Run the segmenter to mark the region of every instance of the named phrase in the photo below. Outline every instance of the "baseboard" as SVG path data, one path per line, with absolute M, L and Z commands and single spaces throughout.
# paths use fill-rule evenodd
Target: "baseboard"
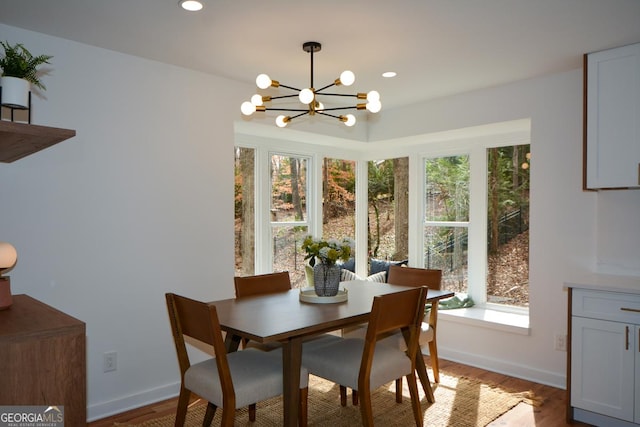
M 490 358 L 486 358 L 476 354 L 472 354 L 445 348 L 438 345 L 438 354 L 440 358 L 463 364 L 469 365 L 491 371 L 510 376 L 542 384 L 562 389 L 566 389 L 566 375 L 531 368 L 527 366 L 515 364 L 508 360 L 502 360 Z M 429 352 L 424 351 L 425 354 Z
M 174 383 L 122 397 L 117 399 L 88 406 L 87 416 L 89 422 L 97 420 L 155 403 L 164 400 L 174 398 L 179 395 L 180 386 L 180 382 Z

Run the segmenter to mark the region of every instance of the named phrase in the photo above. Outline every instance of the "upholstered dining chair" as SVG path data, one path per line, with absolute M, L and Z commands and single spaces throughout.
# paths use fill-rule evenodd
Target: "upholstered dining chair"
M 281 395 L 283 391 L 283 377 L 282 356 L 280 351 L 266 352 L 250 349 L 227 353 L 224 343 L 215 305 L 205 303 L 167 292 L 166 301 L 181 374 L 181 384 L 175 422 L 175 426 L 184 426 L 188 403 L 192 392 L 207 400 L 208 404 L 203 423 L 204 427 L 210 425 L 218 407 L 222 407 L 222 426 L 234 426 L 235 409 L 250 405 L 249 417 L 251 421 L 255 421 L 255 402 Z M 212 346 L 216 357 L 191 365 L 185 343 L 185 336 Z M 307 425 L 308 372 L 304 366 L 301 370 L 300 389 L 300 414 L 299 425 Z
M 423 426 L 423 415 L 421 410 L 415 371 L 415 363 L 418 346 L 419 329 L 423 318 L 427 291 L 427 287 L 417 287 L 408 290 L 374 297 L 373 303 L 365 338 L 344 338 L 337 342 L 313 349 L 303 348 L 302 362 L 311 374 L 325 378 L 340 385 L 341 399 L 342 406 L 346 405 L 346 387 L 350 387 L 359 394 L 362 422 L 364 426 L 373 426 L 373 416 L 371 402 L 371 391 L 393 380 L 406 376 L 411 396 L 412 406 L 416 426 Z M 399 329 L 406 341 L 406 352 L 394 346 L 379 344 L 380 340 Z
M 424 390 L 427 394 L 430 384 L 427 369 L 420 348 L 425 345 L 429 344 L 430 359 L 435 383 L 440 382 L 437 350 L 436 331 L 438 311 L 438 303 L 434 301 L 431 305 L 427 321 L 422 321 L 416 365 L 418 374 Z M 426 286 L 431 289 L 441 289 L 442 270 L 420 268 L 392 265 L 389 269 L 388 284 L 407 286 Z M 342 336 L 346 338 L 363 337 L 367 327 L 359 326 L 343 329 Z M 406 348 L 403 337 L 395 334 L 383 340 L 383 343 L 396 346 L 402 349 Z M 402 377 L 396 381 L 396 398 L 399 403 L 402 399 Z M 357 392 L 352 397 L 354 406 L 358 401 Z
M 388 283 L 397 285 L 412 286 L 426 286 L 430 289 L 441 290 L 442 270 L 410 267 L 391 266 L 389 272 Z M 435 382 L 440 383 L 436 334 L 437 330 L 438 308 L 438 302 L 433 302 L 428 313 L 428 319 L 422 322 L 419 340 L 419 349 L 423 346 L 428 344 L 429 348 L 430 360 Z M 428 381 L 428 377 L 423 357 L 419 357 L 417 363 L 418 374 L 423 385 Z M 399 345 L 403 345 L 402 340 L 398 340 Z

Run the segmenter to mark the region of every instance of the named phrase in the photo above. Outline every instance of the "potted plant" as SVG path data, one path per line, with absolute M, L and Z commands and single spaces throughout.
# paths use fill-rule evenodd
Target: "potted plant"
M 29 108 L 28 97 L 30 86 L 32 85 L 42 90 L 46 90 L 39 77 L 37 67 L 43 64 L 48 64 L 52 56 L 46 55 L 33 56 L 22 44 L 11 45 L 6 41 L 0 43 L 4 50 L 4 55 L 0 60 L 0 68 L 3 70 L 0 78 L 0 85 L 2 88 L 2 105 L 12 108 Z
M 315 291 L 318 296 L 334 296 L 338 293 L 340 278 L 340 268 L 336 263 L 338 260 L 347 261 L 353 251 L 354 243 L 350 238 L 343 238 L 342 240 L 332 239 L 325 240 L 319 239 L 315 239 L 311 236 L 306 236 L 302 244 L 302 248 L 306 253 L 305 260 L 309 259 L 310 266 L 313 267 L 314 285 Z

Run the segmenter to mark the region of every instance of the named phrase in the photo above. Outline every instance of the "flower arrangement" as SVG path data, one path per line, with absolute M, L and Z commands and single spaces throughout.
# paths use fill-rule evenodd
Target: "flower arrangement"
M 315 239 L 310 235 L 306 236 L 302 244 L 302 248 L 306 253 L 305 260 L 309 259 L 309 263 L 312 268 L 315 264 L 316 259 L 328 265 L 334 265 L 338 260 L 347 261 L 350 257 L 355 245 L 352 239 L 348 238 L 343 238 L 342 240 L 334 239 L 323 240 L 321 239 Z

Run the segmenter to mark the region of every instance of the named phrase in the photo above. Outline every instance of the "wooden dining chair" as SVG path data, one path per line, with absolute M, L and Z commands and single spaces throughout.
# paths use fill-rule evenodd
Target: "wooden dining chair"
M 280 272 L 240 277 L 238 276 L 234 277 L 234 281 L 236 297 L 244 297 L 256 295 L 261 295 L 271 293 L 289 291 L 291 288 L 290 276 L 288 271 Z
M 373 417 L 370 392 L 391 381 L 406 376 L 409 387 L 416 426 L 423 426 L 423 420 L 415 372 L 415 363 L 418 346 L 419 329 L 423 318 L 427 291 L 426 286 L 374 297 L 373 303 L 365 338 L 348 338 L 311 350 L 303 348 L 303 366 L 307 367 L 311 374 L 325 378 L 340 385 L 341 399 L 342 406 L 346 405 L 346 386 L 359 393 L 362 422 L 364 426 L 373 426 Z M 406 343 L 407 350 L 403 351 L 397 347 L 381 344 L 380 340 L 397 330 L 401 331 Z M 429 384 L 428 398 L 433 400 L 433 393 Z
M 426 286 L 430 289 L 441 290 L 442 270 L 409 267 L 391 266 L 389 272 L 388 283 L 397 285 L 412 286 Z M 429 348 L 430 360 L 435 382 L 439 383 L 440 379 L 439 374 L 439 367 L 436 334 L 437 330 L 438 308 L 438 301 L 431 303 L 427 320 L 422 322 L 419 340 L 419 349 L 423 346 L 428 344 Z M 423 385 L 429 381 L 423 357 L 419 357 L 417 361 L 418 374 Z M 399 345 L 403 346 L 403 340 L 398 340 Z M 418 355 L 422 356 L 420 350 Z
M 429 345 L 430 359 L 435 382 L 439 383 L 439 366 L 437 352 L 436 330 L 438 310 L 438 303 L 434 301 L 431 305 L 427 321 L 422 321 L 416 364 L 418 375 L 426 394 L 431 385 L 425 363 L 420 348 L 425 345 Z M 441 289 L 442 270 L 409 267 L 393 265 L 389 267 L 389 284 L 405 286 L 426 286 L 430 289 Z M 358 326 L 343 329 L 342 336 L 346 338 L 364 337 L 366 326 Z M 396 346 L 405 350 L 405 342 L 402 336 L 397 333 L 383 340 L 383 343 Z M 402 377 L 396 381 L 396 398 L 398 402 L 402 402 Z M 358 393 L 353 393 L 352 397 L 354 406 L 358 403 Z
M 280 351 L 266 352 L 250 349 L 227 353 L 224 343 L 215 305 L 205 303 L 167 292 L 166 301 L 177 354 L 181 377 L 181 384 L 175 422 L 175 426 L 184 426 L 188 403 L 192 392 L 207 400 L 208 404 L 203 423 L 204 427 L 210 425 L 218 407 L 222 407 L 222 426 L 233 426 L 236 409 L 249 405 L 254 407 L 253 420 L 250 410 L 249 421 L 255 421 L 255 403 L 283 394 L 283 378 L 282 355 Z M 185 336 L 214 347 L 215 356 L 202 362 L 192 365 L 186 349 Z M 308 371 L 303 367 L 300 374 L 300 412 L 299 425 L 307 425 Z

